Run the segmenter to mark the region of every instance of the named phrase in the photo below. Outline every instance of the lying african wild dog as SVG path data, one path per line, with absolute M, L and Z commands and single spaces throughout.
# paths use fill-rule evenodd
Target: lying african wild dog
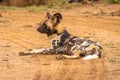
M 62 16 L 60 13 L 56 13 L 53 15 L 52 15 L 49 13 L 47 13 L 47 16 L 45 20 L 41 22 L 41 23 L 38 28 L 37 31 L 41 33 L 47 34 L 48 37 L 54 34 L 58 35 L 55 38 L 51 40 L 51 47 L 49 48 L 34 49 L 29 51 L 23 52 L 18 53 L 21 55 L 36 54 L 46 54 L 44 53 L 48 54 L 50 53 L 53 54 L 62 54 L 62 55 L 57 57 L 58 59 L 61 58 L 82 58 L 84 60 L 96 59 L 101 57 L 102 48 L 100 44 L 96 42 L 90 40 L 82 39 L 79 38 L 75 36 L 73 36 L 66 30 L 62 28 L 60 22 L 61 24 Z

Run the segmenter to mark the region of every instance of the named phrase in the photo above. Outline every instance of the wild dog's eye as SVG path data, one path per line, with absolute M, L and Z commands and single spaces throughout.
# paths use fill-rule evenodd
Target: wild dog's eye
M 44 22 L 43 24 L 44 28 L 47 28 L 47 26 Z
M 47 28 L 47 26 L 43 27 L 46 28 Z

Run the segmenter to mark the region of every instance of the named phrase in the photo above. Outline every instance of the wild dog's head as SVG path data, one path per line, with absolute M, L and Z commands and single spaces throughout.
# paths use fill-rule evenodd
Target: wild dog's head
M 47 18 L 46 16 L 45 20 L 42 21 L 37 30 L 38 32 L 48 34 L 46 35 L 50 36 L 54 34 L 59 34 L 63 32 L 63 30 L 61 26 L 60 27 L 60 23 L 62 19 L 62 15 L 60 13 L 56 13 L 53 15 L 52 15 L 49 13 L 47 13 Z

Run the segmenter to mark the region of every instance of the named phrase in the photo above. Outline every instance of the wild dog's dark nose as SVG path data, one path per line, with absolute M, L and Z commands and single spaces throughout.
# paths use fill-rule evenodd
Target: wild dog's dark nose
M 48 31 L 44 26 L 40 26 L 42 27 L 37 28 L 37 31 L 41 33 L 47 33 Z
M 42 33 L 43 30 L 39 27 L 37 29 L 38 32 Z
M 37 31 L 40 32 L 40 30 L 41 29 L 37 28 Z

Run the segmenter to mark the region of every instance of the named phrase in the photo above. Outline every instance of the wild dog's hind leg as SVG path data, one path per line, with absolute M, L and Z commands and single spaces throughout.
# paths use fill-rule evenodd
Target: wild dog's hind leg
M 48 53 L 49 54 L 50 53 L 50 49 L 48 48 L 43 48 L 39 49 L 34 49 L 27 51 L 23 52 L 19 52 L 19 55 L 26 55 L 39 54 L 43 54 Z
M 63 58 L 70 59 L 74 59 L 81 58 L 79 56 L 75 55 L 63 55 L 62 54 Z
M 81 54 L 80 50 L 75 50 L 71 53 L 73 53 L 73 55 L 62 55 L 55 58 L 60 59 L 64 59 L 62 58 L 67 59 L 76 59 L 80 58 L 80 52 Z

